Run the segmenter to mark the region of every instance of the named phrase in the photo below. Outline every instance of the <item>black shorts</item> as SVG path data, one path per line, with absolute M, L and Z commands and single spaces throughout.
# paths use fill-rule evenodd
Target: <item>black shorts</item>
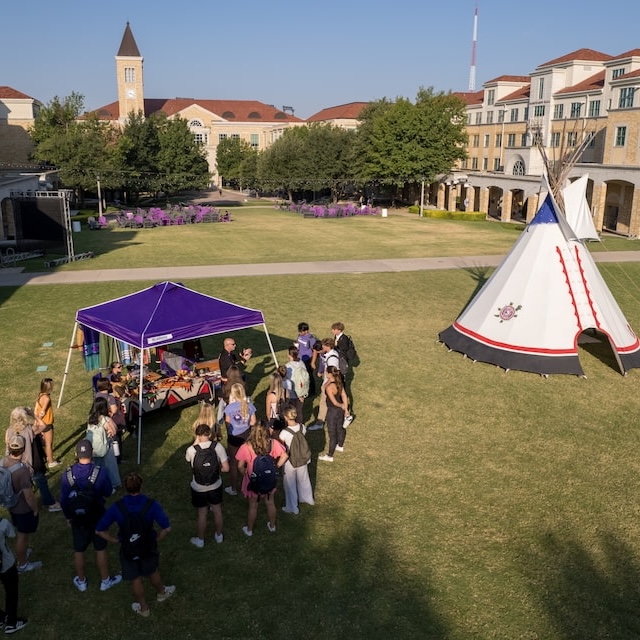
M 29 512 L 20 514 L 11 513 L 11 519 L 14 526 L 19 533 L 26 534 L 30 534 L 35 533 L 38 527 L 39 520 L 39 516 L 30 510 Z
M 40 433 L 45 433 L 53 430 L 54 429 L 54 425 L 52 424 L 48 424 L 42 429 Z
M 154 552 L 147 557 L 136 560 L 130 560 L 125 557 L 120 549 L 120 560 L 122 572 L 122 576 L 124 580 L 130 581 L 140 577 L 144 577 L 149 576 L 158 570 L 159 564 L 159 552 Z
M 222 503 L 223 495 L 222 482 L 219 487 L 216 489 L 204 492 L 198 492 L 191 488 L 191 499 L 192 505 L 196 508 L 202 508 L 211 505 L 218 505 Z
M 92 542 L 93 544 L 93 548 L 97 551 L 101 551 L 107 548 L 107 541 L 96 533 L 95 532 L 95 527 L 77 527 L 72 525 L 72 536 L 74 552 L 84 552 Z
M 238 436 L 228 434 L 227 439 L 227 443 L 232 446 L 238 448 L 243 445 L 248 438 L 250 434 L 250 429 L 249 429 Z

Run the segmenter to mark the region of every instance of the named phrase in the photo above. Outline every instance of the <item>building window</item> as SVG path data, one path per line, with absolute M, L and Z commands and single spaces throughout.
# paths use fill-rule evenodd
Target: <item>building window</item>
M 191 127 L 198 128 L 203 126 L 202 122 L 196 119 L 189 121 L 188 126 Z
M 470 113 L 468 114 L 467 115 L 467 125 L 471 125 L 472 121 L 472 117 Z
M 600 100 L 594 100 L 589 103 L 589 117 L 598 117 L 600 114 Z
M 522 160 L 519 160 L 514 163 L 512 174 L 521 176 L 525 175 L 525 166 Z
M 562 104 L 556 104 L 554 107 L 554 119 L 562 119 L 563 117 L 563 109 L 564 105 Z
M 621 126 L 616 128 L 615 142 L 613 146 L 620 147 L 625 146 L 626 138 L 626 134 L 627 126 Z
M 479 146 L 479 135 L 474 135 L 473 138 L 473 142 L 472 146 L 476 148 Z
M 505 120 L 505 111 L 506 110 L 502 109 L 498 111 L 498 123 L 503 123 Z
M 517 122 L 518 120 L 518 115 L 519 110 L 516 108 L 512 108 L 510 112 L 510 122 Z
M 541 145 L 542 143 L 542 133 L 540 128 L 538 127 L 532 131 L 531 142 L 532 146 Z
M 573 131 L 575 132 L 568 132 L 567 135 L 567 147 L 573 147 L 577 146 L 577 132 Z
M 584 103 L 578 102 L 571 103 L 570 117 L 573 118 L 579 118 L 581 114 L 581 109 Z
M 470 167 L 474 170 L 477 170 L 478 168 L 478 159 L 479 158 L 475 157 L 473 158 L 472 159 L 472 166 Z
M 592 131 L 587 134 L 588 142 L 589 140 L 587 147 L 591 148 L 595 147 L 596 137 L 595 132 Z
M 482 113 L 476 113 L 475 124 L 478 125 L 482 124 Z
M 543 117 L 545 114 L 545 105 L 538 105 L 534 107 L 534 117 Z
M 501 148 L 502 146 L 502 134 L 496 134 L 495 139 L 495 147 L 497 148 Z
M 523 117 L 524 121 L 527 121 L 529 117 L 529 107 L 525 107 L 524 110 L 524 115 Z
M 543 99 L 544 95 L 544 77 L 539 78 L 538 93 L 538 99 Z
M 487 105 L 491 106 L 492 105 L 494 104 L 495 100 L 495 89 L 491 89 L 487 91 Z
M 227 134 L 225 133 L 220 133 L 218 136 L 219 142 L 221 142 L 223 140 L 227 139 Z
M 560 132 L 552 132 L 551 137 L 551 147 L 556 148 L 560 147 L 560 140 L 561 136 Z
M 487 148 L 489 147 L 490 143 L 490 136 L 489 134 L 485 134 L 484 137 L 484 147 Z
M 625 74 L 625 68 L 617 68 L 619 69 L 614 69 L 612 73 L 612 79 L 615 79 Z
M 135 83 L 136 79 L 135 68 L 131 67 L 125 67 L 124 69 L 125 83 Z
M 488 111 L 487 114 L 487 124 L 492 124 L 493 122 L 494 112 L 492 111 Z
M 231 134 L 231 139 L 240 139 L 240 135 L 238 134 Z
M 499 171 L 500 169 L 500 158 L 494 158 L 494 168 L 493 166 L 494 171 Z
M 258 148 L 259 144 L 259 134 L 250 134 L 250 143 L 251 147 L 256 148 Z
M 507 139 L 507 146 L 508 148 L 512 148 L 516 146 L 516 134 L 512 133 L 509 133 Z
M 208 143 L 208 137 L 206 133 L 195 133 L 194 136 L 196 143 L 203 145 L 207 145 Z
M 527 147 L 527 135 L 528 134 L 525 133 L 521 134 L 521 147 Z
M 633 107 L 635 88 L 630 87 L 628 88 L 622 88 L 620 91 L 619 108 L 629 108 Z
M 484 157 L 482 163 L 482 170 L 485 171 L 488 169 L 488 158 Z

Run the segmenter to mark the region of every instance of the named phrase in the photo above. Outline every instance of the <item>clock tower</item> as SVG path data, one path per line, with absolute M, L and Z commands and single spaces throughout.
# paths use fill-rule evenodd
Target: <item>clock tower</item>
M 116 63 L 119 111 L 119 120 L 121 124 L 125 122 L 131 112 L 144 111 L 143 70 L 143 59 L 139 51 L 128 22 L 127 22 L 120 47 L 115 58 Z

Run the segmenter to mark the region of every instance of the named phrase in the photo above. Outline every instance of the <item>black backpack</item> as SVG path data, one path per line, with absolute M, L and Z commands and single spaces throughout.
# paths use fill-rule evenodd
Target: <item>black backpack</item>
M 343 333 L 343 341 L 342 348 L 338 350 L 339 356 L 339 368 L 341 372 L 344 375 L 349 367 L 356 367 L 361 363 L 354 343 L 351 337 Z
M 146 517 L 149 510 L 155 501 L 147 497 L 147 501 L 140 511 L 135 512 L 131 512 L 127 509 L 123 498 L 116 503 L 123 516 L 123 520 L 120 530 L 121 550 L 125 558 L 129 560 L 138 560 L 146 558 L 157 552 L 157 542 L 153 527 L 153 522 Z
M 215 484 L 220 478 L 220 469 L 219 460 L 215 450 L 215 443 L 212 443 L 208 448 L 204 448 L 197 444 L 193 445 L 196 451 L 192 464 L 195 482 L 200 485 L 206 486 Z
M 305 436 L 302 432 L 302 427 L 297 431 L 292 430 L 288 426 L 285 430 L 292 434 L 293 437 L 288 448 L 289 457 L 289 461 L 293 467 L 297 468 L 305 465 L 311 460 L 311 451 L 309 445 Z
M 258 455 L 254 461 L 252 473 L 250 474 L 248 487 L 250 491 L 260 495 L 265 495 L 270 493 L 276 488 L 278 479 L 277 468 L 274 458 L 270 455 L 271 445 L 271 440 L 269 443 L 269 449 L 265 455 Z
M 87 485 L 83 489 L 78 488 L 77 481 L 70 466 L 66 471 L 66 476 L 70 489 L 68 496 L 68 511 L 71 515 L 72 524 L 76 526 L 91 526 L 95 525 L 101 514 L 100 505 L 95 487 L 95 483 L 100 471 L 100 466 L 94 466 L 87 480 Z

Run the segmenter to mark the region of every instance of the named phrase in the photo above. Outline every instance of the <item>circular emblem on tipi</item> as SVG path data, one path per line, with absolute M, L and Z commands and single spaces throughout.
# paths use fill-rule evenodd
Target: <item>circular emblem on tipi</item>
M 499 317 L 501 321 L 506 321 L 510 320 L 516 316 L 516 312 L 517 310 L 512 303 L 499 309 Z

